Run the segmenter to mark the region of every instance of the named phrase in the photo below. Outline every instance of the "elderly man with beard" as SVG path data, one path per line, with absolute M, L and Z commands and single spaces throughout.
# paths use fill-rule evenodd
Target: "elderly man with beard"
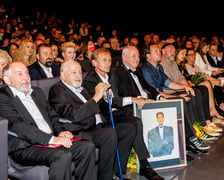
M 30 65 L 28 68 L 31 79 L 32 80 L 37 80 L 44 79 L 48 78 L 57 77 L 60 75 L 60 68 L 58 64 L 54 64 L 53 61 L 53 56 L 51 48 L 51 46 L 47 44 L 43 43 L 39 45 L 38 44 L 36 58 L 37 56 L 37 61 Z

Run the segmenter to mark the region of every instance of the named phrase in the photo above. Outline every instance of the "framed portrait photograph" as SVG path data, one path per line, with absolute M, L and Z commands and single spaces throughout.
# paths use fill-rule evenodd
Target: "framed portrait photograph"
M 153 168 L 158 170 L 163 169 L 185 166 L 187 165 L 186 155 L 186 151 L 185 134 L 184 122 L 183 101 L 180 99 L 171 99 L 173 100 L 160 101 L 156 101 L 152 103 L 146 103 L 142 109 L 138 109 L 137 105 L 134 103 L 134 115 L 142 119 L 143 125 L 143 132 L 144 140 L 150 154 L 150 158 L 148 158 L 149 163 Z

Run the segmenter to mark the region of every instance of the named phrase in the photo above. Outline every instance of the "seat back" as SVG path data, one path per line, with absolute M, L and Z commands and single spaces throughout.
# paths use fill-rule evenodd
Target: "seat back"
M 31 85 L 34 86 L 41 88 L 44 92 L 47 99 L 48 99 L 48 97 L 49 91 L 51 86 L 60 80 L 59 77 L 52 77 L 54 78 L 50 78 L 38 80 L 33 80 L 31 81 Z

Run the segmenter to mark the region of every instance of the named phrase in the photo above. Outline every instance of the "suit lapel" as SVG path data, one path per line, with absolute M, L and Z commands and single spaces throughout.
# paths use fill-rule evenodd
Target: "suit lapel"
M 138 93 L 140 95 L 140 92 L 138 87 L 131 74 L 131 72 L 129 72 L 129 70 L 122 63 L 121 66 L 128 75 L 128 76 L 135 88 L 135 89 Z M 138 75 L 136 75 L 138 77 Z M 139 78 L 138 78 L 139 79 Z M 140 81 L 140 80 L 139 80 Z M 141 83 L 141 82 L 140 83 Z
M 83 104 L 83 101 L 73 92 L 65 85 L 60 81 L 60 86 L 62 86 L 65 91 L 68 95 L 70 97 L 75 100 L 75 101 L 81 103 L 79 104 Z M 83 94 L 83 95 L 85 98 L 87 97 Z M 83 90 L 81 93 L 82 95 Z

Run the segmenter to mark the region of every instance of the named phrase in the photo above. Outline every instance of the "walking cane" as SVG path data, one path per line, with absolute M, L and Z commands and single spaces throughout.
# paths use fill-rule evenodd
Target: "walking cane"
M 107 96 L 108 104 L 109 105 L 110 117 L 112 128 L 115 129 L 115 126 L 112 112 L 111 99 L 110 98 L 109 91 L 106 92 Z M 117 158 L 119 169 L 120 175 L 120 179 L 123 180 L 123 178 L 121 166 L 119 152 L 117 147 L 116 154 L 117 154 Z

